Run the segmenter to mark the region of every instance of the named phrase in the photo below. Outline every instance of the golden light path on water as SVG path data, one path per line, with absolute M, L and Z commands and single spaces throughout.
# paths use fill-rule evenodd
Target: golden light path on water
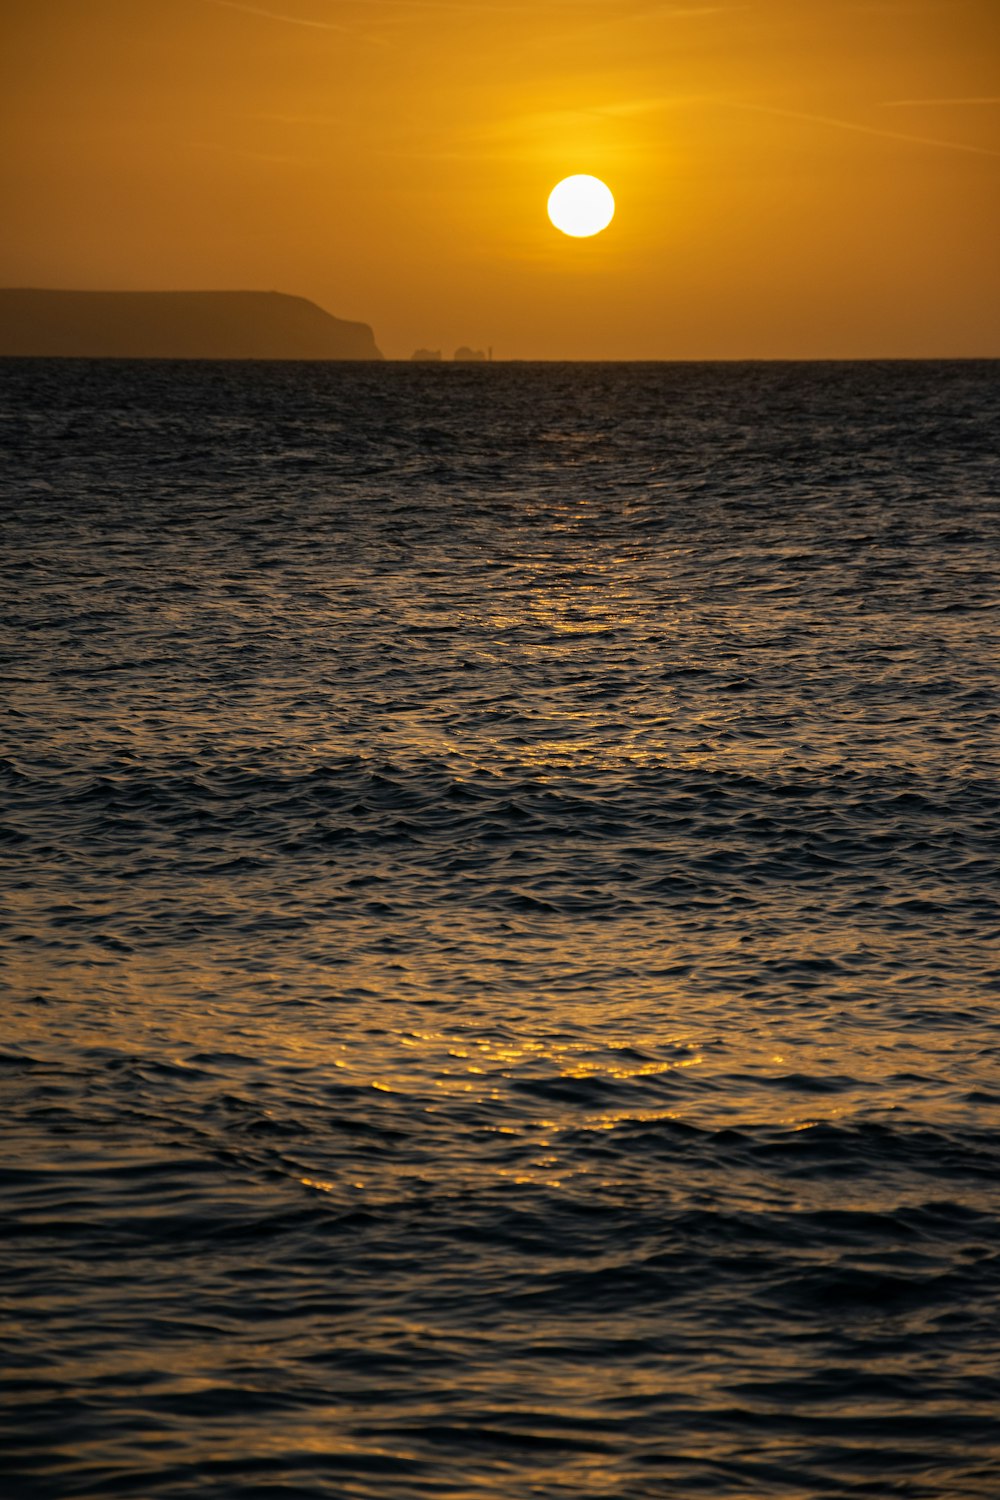
M 7 1244 L 18 1386 L 0 1426 L 19 1453 L 30 1425 L 46 1431 L 34 1478 L 171 1500 L 222 1473 L 251 1500 L 283 1487 L 382 1500 L 415 1492 L 456 1496 L 843 1493 L 893 1477 L 934 1500 L 972 1492 L 991 1450 L 989 1403 L 996 1287 L 995 894 L 996 804 L 992 614 L 992 374 L 977 367 L 195 367 L 78 367 L 8 371 L 24 408 L 19 503 L 1 517 L 0 579 L 21 627 L 3 776 L 1 976 L 13 997 L 1 1060 L 14 1238 Z

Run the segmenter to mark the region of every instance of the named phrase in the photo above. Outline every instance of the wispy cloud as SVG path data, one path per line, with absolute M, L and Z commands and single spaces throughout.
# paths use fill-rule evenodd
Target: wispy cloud
M 727 110 L 773 117 L 921 147 L 1000 159 L 1000 149 L 953 140 L 893 130 L 838 117 L 739 100 L 727 96 L 678 94 L 596 103 L 588 107 L 507 117 L 461 133 L 460 142 L 452 142 L 447 149 L 436 149 L 435 143 L 427 142 L 425 147 L 412 143 L 391 153 L 435 159 L 503 159 L 536 154 L 537 142 L 570 123 L 591 118 L 630 118 L 683 110 L 720 113 Z M 616 148 L 619 153 L 626 148 L 620 142 Z
M 470 15 L 477 11 L 490 11 L 500 13 L 525 12 L 538 14 L 539 0 L 480 0 L 473 4 L 471 0 L 368 0 L 371 5 L 391 10 L 408 8 L 428 11 L 435 10 L 462 12 Z M 700 4 L 695 0 L 680 4 L 675 0 L 662 0 L 652 3 L 646 1 L 624 14 L 626 20 L 656 16 L 699 17 L 749 8 L 748 0 Z M 563 9 L 572 14 L 585 10 L 605 11 L 619 25 L 623 18 L 621 0 L 547 0 L 546 9 Z
M 991 157 L 1000 159 L 1000 150 L 972 144 L 899 132 L 830 116 L 732 100 L 727 100 L 730 107 L 741 110 L 822 125 L 841 130 L 917 145 Z
M 745 3 L 737 4 L 686 5 L 665 3 L 645 7 L 631 18 L 640 20 L 655 19 L 701 19 L 751 9 L 750 5 Z
M 976 96 L 972 97 L 938 98 L 926 98 L 891 100 L 881 101 L 881 107 L 892 108 L 898 107 L 951 106 L 993 106 L 1000 105 L 1000 97 Z
M 595 106 L 576 113 L 611 116 L 640 116 L 679 108 L 728 109 L 777 117 L 914 145 L 999 158 L 1000 150 L 980 145 L 888 129 L 834 116 L 745 101 L 719 95 L 671 95 L 619 101 Z M 1000 101 L 982 99 L 975 102 L 996 103 Z
M 324 127 L 328 126 L 339 127 L 345 125 L 345 116 L 326 114 L 292 114 L 276 112 L 257 112 L 241 117 L 255 121 L 293 126 Z
M 242 3 L 241 0 L 204 0 L 204 3 L 258 18 L 304 28 L 335 33 L 379 45 L 384 45 L 381 39 L 360 31 L 356 28 L 326 20 L 320 20 L 292 15 Z
M 262 152 L 235 147 L 225 144 L 193 139 L 187 143 L 194 149 L 246 160 L 264 163 L 268 165 L 293 166 L 302 165 L 300 158 L 274 153 Z
M 547 0 L 547 7 L 554 12 L 563 9 L 570 15 L 579 16 L 582 12 L 601 13 L 608 24 L 620 25 L 623 19 L 630 21 L 653 19 L 696 19 L 748 9 L 748 3 L 713 3 L 699 4 L 694 0 L 684 3 L 668 0 L 642 4 L 622 16 L 621 0 L 609 5 L 609 0 Z M 473 19 L 478 12 L 500 15 L 538 14 L 538 0 L 367 0 L 366 10 L 377 14 L 380 23 L 392 20 L 408 12 L 426 15 L 437 13 L 459 15 Z M 246 3 L 241 0 L 203 0 L 203 2 L 264 19 L 312 29 L 330 31 L 354 37 L 362 35 L 356 27 L 347 24 L 290 14 Z M 365 40 L 380 40 L 366 34 Z

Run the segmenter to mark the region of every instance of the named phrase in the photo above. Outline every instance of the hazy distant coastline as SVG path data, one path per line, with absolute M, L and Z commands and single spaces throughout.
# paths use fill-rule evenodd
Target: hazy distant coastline
M 336 318 L 306 298 L 275 292 L 217 291 L 183 292 L 106 292 L 0 288 L 0 356 L 316 360 L 381 360 L 370 325 Z

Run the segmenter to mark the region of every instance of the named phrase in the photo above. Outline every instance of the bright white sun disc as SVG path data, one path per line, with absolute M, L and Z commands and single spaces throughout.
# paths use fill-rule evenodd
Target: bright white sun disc
M 615 211 L 614 199 L 608 187 L 598 178 L 585 174 L 577 174 L 561 180 L 552 191 L 548 200 L 548 215 L 554 226 L 566 235 L 577 237 L 587 237 L 599 233 L 610 223 Z

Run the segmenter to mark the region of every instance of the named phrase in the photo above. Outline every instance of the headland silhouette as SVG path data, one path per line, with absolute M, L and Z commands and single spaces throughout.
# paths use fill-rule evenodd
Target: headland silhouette
M 234 359 L 381 360 L 370 325 L 337 319 L 306 298 L 275 292 L 221 291 L 175 292 L 106 292 L 0 288 L 0 356 Z

